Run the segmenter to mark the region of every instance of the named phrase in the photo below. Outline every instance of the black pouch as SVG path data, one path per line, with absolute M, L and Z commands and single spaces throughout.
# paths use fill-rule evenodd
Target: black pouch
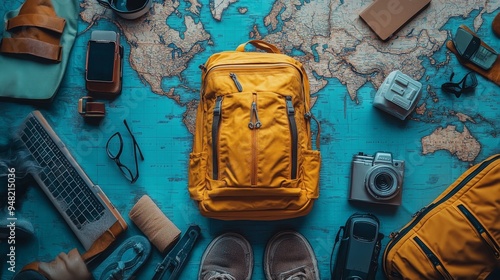
M 355 280 L 364 280 L 375 279 L 376 273 L 378 266 L 378 259 L 381 247 L 381 241 L 384 235 L 379 232 L 379 221 L 377 217 L 371 214 L 367 214 L 355 213 L 348 218 L 345 225 L 340 227 L 335 239 L 335 243 L 332 251 L 330 268 L 332 280 L 342 280 L 346 279 Z M 335 262 L 333 259 L 336 245 L 340 240 L 340 244 Z M 341 238 L 341 232 L 343 233 Z

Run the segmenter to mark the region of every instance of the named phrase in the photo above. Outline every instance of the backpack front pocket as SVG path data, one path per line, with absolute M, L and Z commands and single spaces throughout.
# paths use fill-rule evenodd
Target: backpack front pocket
M 425 256 L 425 257 L 430 265 L 432 266 L 434 271 L 440 276 L 439 278 L 447 280 L 452 280 L 453 278 L 449 273 L 443 264 L 443 263 L 435 253 L 418 237 L 416 235 L 413 239 L 415 243 Z
M 459 204 L 457 207 L 459 211 L 463 214 L 466 219 L 470 224 L 476 231 L 478 235 L 491 251 L 496 259 L 500 259 L 500 247 L 495 240 L 488 231 L 488 230 L 471 211 L 469 211 L 467 207 L 463 204 Z
M 213 179 L 225 181 L 228 186 L 265 187 L 281 187 L 297 177 L 297 129 L 291 97 L 271 92 L 240 92 L 217 97 L 214 112 L 212 133 L 213 169 Z
M 207 154 L 203 152 L 202 153 L 194 152 L 189 154 L 189 168 L 190 170 L 188 178 L 189 191 L 192 198 L 198 201 L 202 199 L 201 195 L 206 186 L 206 170 L 207 166 L 206 162 Z

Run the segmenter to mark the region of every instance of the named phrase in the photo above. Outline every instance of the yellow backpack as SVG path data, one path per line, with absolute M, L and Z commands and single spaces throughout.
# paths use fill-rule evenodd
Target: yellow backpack
M 191 198 L 197 202 L 202 215 L 223 220 L 274 220 L 290 218 L 306 215 L 311 209 L 319 194 L 320 152 L 312 149 L 311 136 L 311 121 L 309 82 L 301 63 L 279 51 L 274 45 L 258 40 L 253 40 L 248 42 L 265 52 L 245 52 L 245 42 L 234 51 L 227 51 L 212 55 L 202 67 L 201 93 L 196 118 L 196 128 L 193 147 L 189 162 L 189 191 Z M 319 122 L 316 145 L 319 149 Z
M 393 234 L 384 252 L 383 265 L 386 276 L 391 279 L 485 279 L 496 268 L 500 268 L 500 155 L 495 155 L 472 167 L 462 175 L 429 205 L 415 214 L 413 219 L 398 232 Z

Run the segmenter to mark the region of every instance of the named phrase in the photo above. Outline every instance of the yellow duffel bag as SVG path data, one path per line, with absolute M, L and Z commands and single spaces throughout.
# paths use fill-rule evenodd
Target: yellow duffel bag
M 418 212 L 411 221 L 398 232 L 391 234 L 391 239 L 385 249 L 383 259 L 384 272 L 389 279 L 486 279 L 496 268 L 500 268 L 500 155 L 495 155 L 472 167 L 462 175 L 429 205 Z

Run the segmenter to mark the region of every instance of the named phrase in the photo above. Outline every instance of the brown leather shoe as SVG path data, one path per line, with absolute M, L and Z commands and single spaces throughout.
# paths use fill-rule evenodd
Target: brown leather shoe
M 264 267 L 266 279 L 271 280 L 320 280 L 319 272 L 316 258 L 312 248 L 306 238 L 296 231 L 283 231 L 274 235 L 267 244 L 264 257 Z
M 253 267 L 253 254 L 251 246 L 245 238 L 239 234 L 235 233 L 225 233 L 215 238 L 207 247 L 202 257 L 198 277 L 199 280 L 250 280 L 252 275 Z

